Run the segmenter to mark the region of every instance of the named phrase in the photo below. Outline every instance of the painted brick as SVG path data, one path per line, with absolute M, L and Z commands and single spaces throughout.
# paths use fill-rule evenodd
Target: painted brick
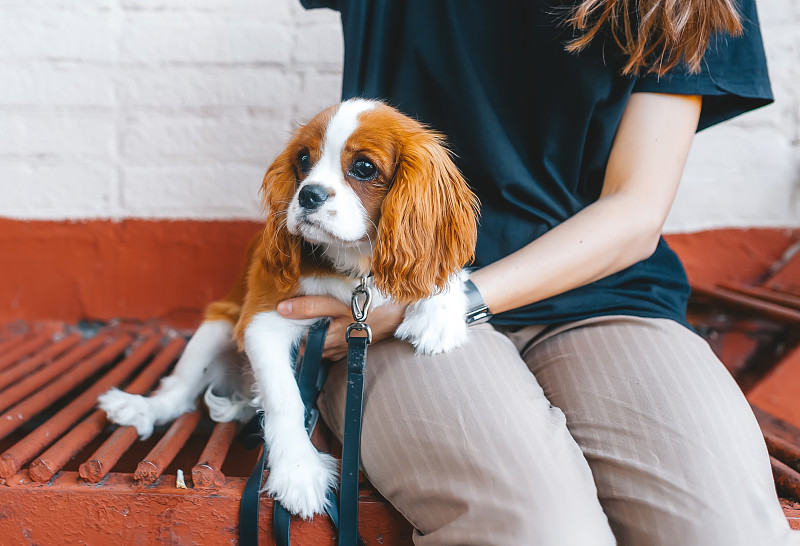
M 343 61 L 344 45 L 341 24 L 337 21 L 298 28 L 295 42 L 295 48 L 293 54 L 293 60 L 299 63 L 308 63 L 317 67 L 326 66 L 333 70 L 338 70 Z
M 47 107 L 58 106 L 104 108 L 112 108 L 116 103 L 113 70 L 102 67 L 79 65 L 72 63 L 47 63 L 37 62 L 28 64 L 0 64 L 0 105 L 13 107 L 33 105 Z
M 765 34 L 764 39 L 765 48 L 769 62 L 770 77 L 776 102 L 770 109 L 773 120 L 774 126 L 790 138 L 797 140 L 798 130 L 800 123 L 800 90 L 797 84 L 800 79 L 800 24 L 796 23 L 773 25 L 774 31 Z
M 251 20 L 245 17 L 234 18 L 217 14 L 202 14 L 147 13 L 128 16 L 122 35 L 121 62 L 221 64 L 254 63 L 285 63 L 290 60 L 291 48 L 291 34 L 285 24 Z
M 259 217 L 255 192 L 268 162 L 281 150 L 290 129 L 340 98 L 342 43 L 339 14 L 328 9 L 304 11 L 298 0 L 67 0 L 0 0 L 0 169 L 2 189 L 0 213 L 35 218 L 127 217 Z M 800 225 L 797 203 L 800 140 L 800 0 L 758 0 L 776 104 L 738 118 L 698 136 L 668 227 L 672 232 L 726 225 Z
M 112 217 L 116 215 L 115 196 L 115 168 L 104 164 L 28 161 L 0 161 L 0 216 L 15 218 L 40 219 L 62 219 Z
M 258 193 L 265 169 L 256 166 L 233 164 L 215 164 L 205 167 L 191 165 L 130 167 L 123 170 L 122 208 L 126 216 L 143 217 L 164 216 L 182 218 L 258 218 L 260 207 Z
M 47 155 L 66 158 L 85 157 L 105 158 L 112 160 L 115 153 L 115 118 L 109 114 L 91 114 L 65 113 L 56 114 L 40 113 L 12 113 L 3 116 L 3 129 L 0 133 L 0 156 L 12 155 L 23 157 L 30 154 Z
M 796 0 L 758 0 L 757 7 L 759 18 L 761 25 L 767 28 L 771 28 L 771 24 L 776 23 L 785 23 L 793 19 L 796 20 L 800 19 L 800 3 Z
M 57 10 L 74 11 L 77 3 L 73 0 L 25 0 L 24 6 L 28 8 L 35 8 L 45 10 Z M 99 10 L 104 11 L 113 9 L 117 5 L 117 0 L 81 0 L 80 5 L 80 10 L 86 11 L 91 10 Z M 0 0 L 0 9 L 2 9 L 4 14 L 10 9 L 18 8 L 23 3 L 18 0 Z
M 110 12 L 98 13 L 77 13 L 58 11 L 35 10 L 28 6 L 24 10 L 5 11 L 0 21 L 0 59 L 31 60 L 51 59 L 56 60 L 83 60 L 107 62 L 115 61 L 117 53 L 118 18 Z
M 730 124 L 718 126 L 700 134 L 696 138 L 678 194 L 667 224 L 668 231 L 672 232 L 741 225 L 756 226 L 795 226 L 800 215 L 800 196 L 797 189 L 786 186 L 785 180 L 796 180 L 800 171 L 800 157 L 791 141 L 769 128 L 744 128 Z
M 317 113 L 326 107 L 336 103 L 341 97 L 341 86 L 342 78 L 340 73 L 325 73 L 309 72 L 303 75 L 303 84 L 298 99 L 295 104 L 295 120 L 300 123 L 307 122 Z
M 749 183 L 755 180 L 782 180 L 795 174 L 800 157 L 792 153 L 793 142 L 767 127 L 757 128 L 745 128 L 730 124 L 712 128 L 697 135 L 687 165 L 693 173 L 706 178 L 716 178 L 730 182 L 733 178 Z
M 241 161 L 260 162 L 266 168 L 268 162 L 272 160 L 272 152 L 284 146 L 290 135 L 289 124 L 285 121 L 261 117 L 220 118 L 195 116 L 166 117 L 160 114 L 152 113 L 134 117 L 122 130 L 122 154 L 128 163 L 133 158 L 140 163 L 148 161 L 155 162 L 166 160 L 201 158 L 205 161 Z
M 279 21 L 288 21 L 291 17 L 289 5 L 294 0 L 234 0 L 120 0 L 120 4 L 126 11 L 156 11 L 209 12 L 222 13 L 232 15 L 263 16 L 274 22 Z
M 175 109 L 184 109 L 226 106 L 237 106 L 249 108 L 258 108 L 285 113 L 287 106 L 287 97 L 294 95 L 299 87 L 300 79 L 298 75 L 266 67 L 207 67 L 181 66 L 168 69 L 156 68 L 136 68 L 123 71 L 120 76 L 120 99 L 126 107 L 153 107 Z
M 292 17 L 298 26 L 323 24 L 328 23 L 340 23 L 340 16 L 338 12 L 325 8 L 307 10 L 302 5 L 299 0 L 278 0 L 287 5 Z

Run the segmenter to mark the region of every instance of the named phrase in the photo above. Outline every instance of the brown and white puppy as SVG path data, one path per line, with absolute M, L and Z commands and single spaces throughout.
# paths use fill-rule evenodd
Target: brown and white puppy
M 299 295 L 327 295 L 348 303 L 359 278 L 369 274 L 374 306 L 391 300 L 409 305 L 395 336 L 410 341 L 420 354 L 438 353 L 462 345 L 467 337 L 462 267 L 472 259 L 476 235 L 477 200 L 452 162 L 440 136 L 383 103 L 355 98 L 325 110 L 296 132 L 287 146 L 268 169 L 262 185 L 263 203 L 267 218 L 265 229 L 251 241 L 244 273 L 224 299 L 209 306 L 204 319 L 172 373 L 149 398 L 113 389 L 98 400 L 112 422 L 135 426 L 142 438 L 151 435 L 154 425 L 165 423 L 192 409 L 203 390 L 212 420 L 225 421 L 248 418 L 256 408 L 263 413 L 270 471 L 265 489 L 292 512 L 307 518 L 324 510 L 326 490 L 333 485 L 337 472 L 334 458 L 317 452 L 305 434 L 303 405 L 292 373 L 291 349 L 312 320 L 290 320 L 276 313 L 277 302 Z

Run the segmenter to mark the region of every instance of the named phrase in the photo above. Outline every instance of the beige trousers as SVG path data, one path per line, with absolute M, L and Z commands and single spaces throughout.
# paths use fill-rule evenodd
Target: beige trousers
M 443 355 L 416 356 L 408 344 L 393 340 L 374 344 L 368 351 L 362 451 L 363 468 L 373 485 L 414 525 L 416 545 L 517 545 L 762 546 L 800 544 L 800 538 L 790 530 L 777 500 L 764 441 L 744 396 L 703 339 L 671 320 L 618 317 L 602 317 L 549 329 L 535 326 L 503 333 L 487 325 L 472 327 L 469 345 Z M 341 434 L 345 394 L 344 365 L 335 364 L 319 402 L 324 417 L 333 430 Z

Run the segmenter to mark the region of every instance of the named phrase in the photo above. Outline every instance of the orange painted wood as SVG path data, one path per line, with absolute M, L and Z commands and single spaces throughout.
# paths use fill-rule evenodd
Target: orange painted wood
M 800 471 L 800 445 L 794 444 L 764 430 L 764 436 L 770 455 L 796 471 Z
M 800 295 L 795 295 L 785 292 L 778 291 L 761 287 L 752 287 L 739 284 L 727 283 L 721 283 L 718 287 L 749 296 L 754 298 L 758 298 L 762 300 L 796 310 L 800 312 Z
M 719 286 L 709 288 L 698 286 L 693 286 L 693 294 L 713 299 L 752 313 L 777 321 L 790 324 L 800 324 L 800 311 L 783 305 L 762 300 L 762 298 L 727 289 Z
M 134 427 L 119 427 L 111 435 L 79 468 L 80 476 L 91 483 L 97 483 L 109 473 L 131 445 L 135 442 L 138 436 Z M 176 358 L 186 344 L 181 338 L 174 338 L 131 384 L 126 391 L 132 394 L 144 394 L 165 372 L 167 368 Z M 107 422 L 104 412 L 99 412 L 104 415 L 101 422 L 93 421 L 86 426 L 90 429 L 86 434 L 95 434 L 100 431 L 94 432 L 94 427 L 99 427 Z
M 189 437 L 195 429 L 200 420 L 201 414 L 200 410 L 194 410 L 178 417 L 170 426 L 166 433 L 156 445 L 138 465 L 133 478 L 142 484 L 151 484 L 155 482 L 185 444 Z
M 103 410 L 96 410 L 46 451 L 32 461 L 29 467 L 29 473 L 32 480 L 39 482 L 47 482 L 79 451 L 95 438 L 102 430 L 108 422 Z
M 800 498 L 800 473 L 799 473 L 774 457 L 770 456 L 770 462 L 777 491 L 780 496 L 797 499 Z
M 96 351 L 109 339 L 108 335 L 97 336 L 74 348 L 49 365 L 43 368 L 16 384 L 0 392 L 0 411 L 4 411 L 54 379 L 61 376 L 82 359 Z
M 31 337 L 23 343 L 18 344 L 11 349 L 0 353 L 0 370 L 10 366 L 19 360 L 43 347 L 52 341 L 52 335 L 49 333 L 39 333 Z
M 263 224 L 258 221 L 154 221 L 143 220 L 64 222 L 0 219 L 0 255 L 14 257 L 0 272 L 0 322 L 21 319 L 74 320 L 87 319 L 109 320 L 115 318 L 160 319 L 185 327 L 197 327 L 206 303 L 224 295 L 239 273 L 249 239 Z M 692 284 L 710 286 L 726 281 L 757 283 L 790 245 L 800 240 L 800 230 L 770 229 L 724 229 L 697 233 L 669 235 L 665 238 L 682 259 Z M 778 274 L 788 279 L 790 272 Z
M 772 289 L 800 296 L 800 242 L 797 242 L 785 250 L 783 258 L 763 286 Z
M 28 462 L 58 438 L 96 405 L 98 397 L 109 389 L 118 385 L 132 373 L 158 348 L 159 339 L 152 337 L 135 347 L 129 355 L 53 416 L 0 455 L 0 476 L 6 477 L 15 474 Z
M 59 376 L 58 380 L 49 383 L 45 388 L 31 395 L 5 412 L 0 418 L 0 438 L 3 438 L 31 418 L 43 410 L 93 374 L 99 371 L 105 367 L 128 346 L 131 340 L 128 336 L 122 336 L 104 347 L 91 357 Z M 3 461 L 0 459 L 0 476 L 7 477 L 3 473 Z
M 244 221 L 155 221 L 139 220 L 67 222 L 0 219 L 0 256 L 13 256 L 0 271 L 0 322 L 15 320 L 58 319 L 72 322 L 83 319 L 111 320 L 116 318 L 161 319 L 183 327 L 197 327 L 206 304 L 223 296 L 236 279 L 244 262 L 247 242 L 263 223 Z
M 81 335 L 77 333 L 73 334 L 64 338 L 49 346 L 45 349 L 38 352 L 34 355 L 0 372 L 0 391 L 21 378 L 27 375 L 41 366 L 49 362 L 71 348 L 81 340 Z
M 4 516 L 0 521 L 0 536 L 5 544 L 196 544 L 200 545 L 235 544 L 238 539 L 238 509 L 246 478 L 229 478 L 211 494 L 206 490 L 176 489 L 174 475 L 168 475 L 154 485 L 145 487 L 136 486 L 129 474 L 109 474 L 101 486 L 88 485 L 81 481 L 76 472 L 61 472 L 47 486 L 31 482 L 22 474 L 0 488 L 0 503 Z M 411 544 L 412 527 L 384 500 L 363 492 L 360 496 L 360 512 L 359 531 L 368 546 L 407 546 Z M 333 546 L 336 542 L 332 525 L 327 517 L 316 517 L 312 521 L 292 520 L 291 543 L 300 546 Z M 261 545 L 274 546 L 271 527 L 272 500 L 262 495 L 259 522 Z
M 66 463 L 98 435 L 108 423 L 105 412 L 101 410 L 96 410 L 46 451 L 31 463 L 29 471 L 31 477 L 34 481 L 45 482 L 51 479 L 54 474 L 63 468 Z M 124 391 L 133 394 L 142 394 L 151 388 L 184 346 L 185 342 L 180 338 L 174 338 L 163 350 L 137 377 Z
M 131 445 L 137 440 L 138 436 L 136 429 L 131 426 L 118 427 L 96 452 L 86 461 L 81 464 L 79 468 L 80 476 L 85 480 L 91 483 L 96 483 L 103 479 L 120 459 Z
M 237 422 L 229 422 L 225 423 L 217 423 L 197 463 L 192 469 L 192 481 L 195 489 L 210 489 L 224 482 L 225 477 L 221 471 L 222 465 L 234 439 L 237 428 Z
M 0 341 L 0 355 L 4 355 L 13 350 L 21 344 L 33 337 L 27 333 L 18 333 L 16 334 L 11 334 L 1 340 Z M 13 361 L 5 363 L 9 366 Z
M 747 397 L 752 404 L 795 426 L 800 428 L 800 345 L 791 351 L 752 389 L 747 393 Z
M 721 229 L 691 233 L 666 235 L 665 239 L 682 260 L 692 286 L 701 286 L 712 287 L 725 282 L 737 282 L 751 284 L 759 284 L 762 279 L 769 274 L 772 265 L 782 257 L 788 247 L 800 240 L 800 230 L 776 229 Z

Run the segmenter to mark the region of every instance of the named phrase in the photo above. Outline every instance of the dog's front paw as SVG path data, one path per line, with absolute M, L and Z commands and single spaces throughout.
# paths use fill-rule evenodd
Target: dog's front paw
M 396 331 L 395 338 L 409 341 L 414 347 L 418 354 L 435 354 L 449 351 L 466 343 L 468 335 L 467 327 L 465 322 L 466 298 L 460 285 L 455 283 L 445 292 L 431 297 L 408 306 L 403 321 Z
M 147 399 L 139 395 L 133 395 L 117 389 L 112 389 L 98 397 L 98 407 L 105 411 L 109 420 L 120 425 L 135 427 L 142 440 L 152 435 L 155 419 L 153 412 Z
M 467 274 L 462 272 L 453 276 L 445 290 L 426 299 L 413 303 L 407 307 L 403 321 L 394 334 L 396 338 L 411 342 L 418 354 L 435 354 L 449 351 L 465 344 L 468 338 L 468 332 L 465 319 L 467 300 L 463 284 Z
M 408 316 L 395 333 L 397 338 L 409 341 L 414 347 L 418 354 L 436 354 L 449 351 L 463 345 L 467 340 L 467 327 L 463 319 L 459 321 L 432 323 L 418 318 L 409 320 Z
M 310 519 L 313 515 L 324 512 L 327 504 L 326 494 L 329 488 L 335 486 L 337 474 L 337 462 L 335 458 L 327 454 L 319 453 L 313 448 L 308 454 L 300 457 L 285 457 L 285 462 L 281 461 L 270 465 L 270 470 L 266 484 L 265 491 L 281 503 L 288 511 L 305 519 Z

